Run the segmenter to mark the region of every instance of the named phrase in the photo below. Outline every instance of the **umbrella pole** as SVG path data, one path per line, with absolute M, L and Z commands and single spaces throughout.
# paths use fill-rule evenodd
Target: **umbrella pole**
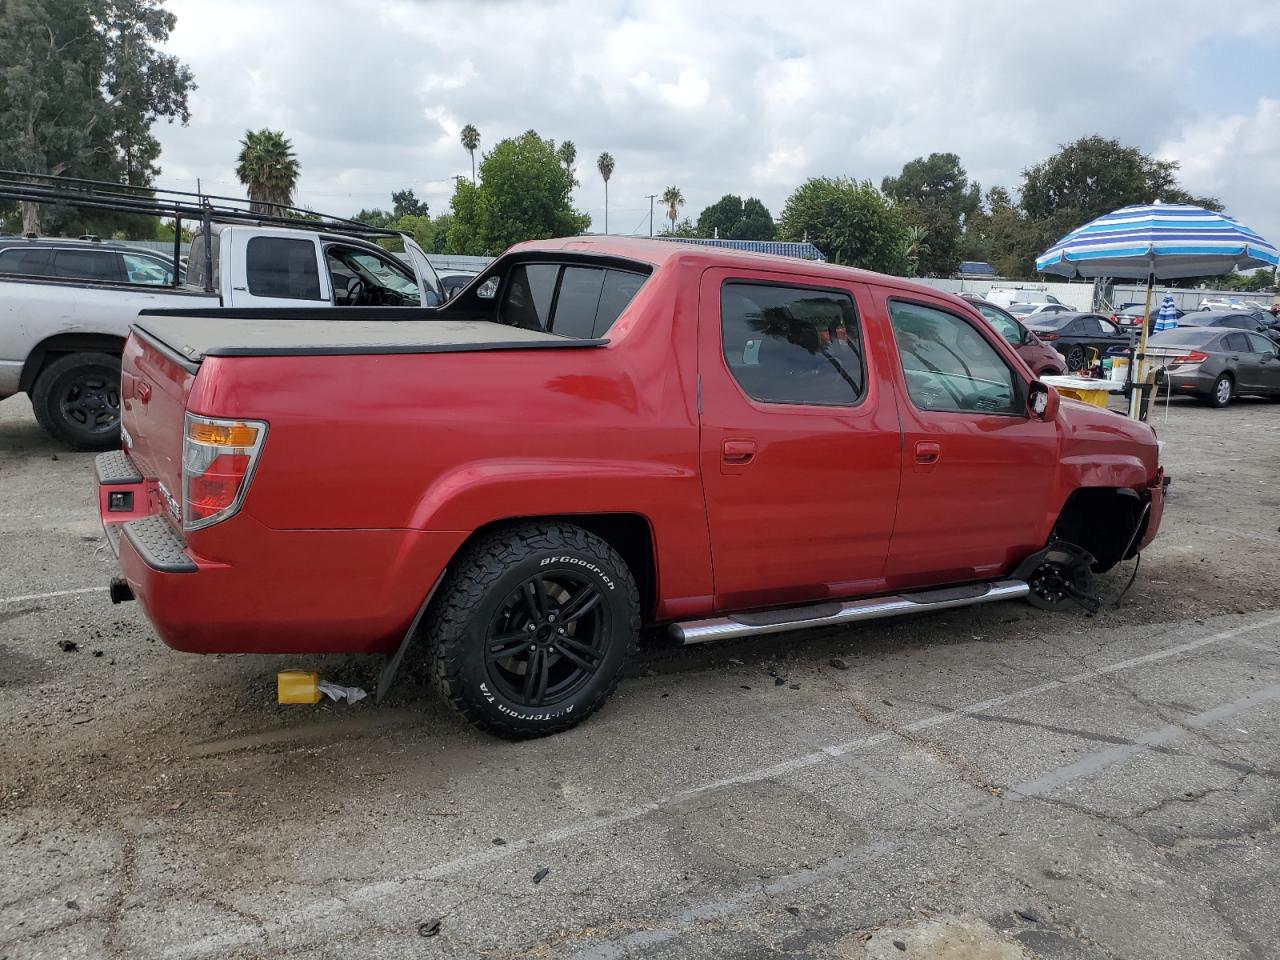
M 1142 316 L 1141 330 L 1137 347 L 1129 371 L 1130 380 L 1129 417 L 1136 420 L 1142 420 L 1144 394 L 1147 388 L 1145 364 L 1151 310 L 1153 298 L 1154 272 L 1148 274 L 1145 309 Z

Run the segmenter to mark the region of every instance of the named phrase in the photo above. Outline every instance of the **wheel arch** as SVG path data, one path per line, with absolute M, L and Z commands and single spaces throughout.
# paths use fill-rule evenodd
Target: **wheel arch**
M 1102 573 L 1134 554 L 1136 545 L 1141 542 L 1141 524 L 1146 523 L 1143 497 L 1131 487 L 1091 486 L 1076 488 L 1068 497 L 1059 513 L 1053 532 L 1053 537 L 1074 544 L 1088 551 L 1095 558 L 1094 571 Z
M 19 378 L 19 392 L 29 392 L 40 374 L 47 365 L 60 356 L 80 352 L 99 352 L 121 357 L 126 341 L 124 337 L 110 334 L 81 332 L 67 332 L 53 335 L 38 343 L 29 353 Z

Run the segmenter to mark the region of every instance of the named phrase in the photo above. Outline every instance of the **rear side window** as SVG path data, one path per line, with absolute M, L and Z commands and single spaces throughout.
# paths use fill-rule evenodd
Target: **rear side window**
M 47 249 L 11 249 L 0 252 L 0 273 L 34 276 L 52 276 L 51 259 L 51 251 Z
M 1244 333 L 1233 332 L 1223 337 L 1223 342 L 1227 350 L 1239 352 L 1250 352 L 1249 343 Z
M 732 376 L 749 396 L 761 402 L 849 406 L 859 403 L 865 392 L 865 368 L 855 305 L 851 296 L 843 292 L 741 282 L 725 283 L 720 294 L 723 354 Z
M 646 279 L 643 275 L 621 270 L 569 264 L 521 264 L 513 268 L 507 282 L 499 315 L 500 322 L 529 329 L 543 330 L 562 336 L 580 339 L 600 338 L 607 332 L 636 294 Z
M 920 410 L 993 414 L 1022 414 L 1013 373 L 994 348 L 967 322 L 954 314 L 922 305 L 895 301 L 890 303 L 890 315 L 909 395 L 914 405 Z
M 89 250 L 55 250 L 53 259 L 54 275 L 60 278 L 113 282 L 122 279 L 119 269 L 119 254 L 107 251 Z
M 320 300 L 320 284 L 315 245 L 311 241 L 272 237 L 254 237 L 249 240 L 246 252 L 248 287 L 252 296 L 287 299 Z

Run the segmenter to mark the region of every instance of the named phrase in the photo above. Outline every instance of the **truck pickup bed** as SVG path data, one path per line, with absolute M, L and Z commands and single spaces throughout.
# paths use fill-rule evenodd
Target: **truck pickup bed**
M 440 692 L 473 723 L 506 737 L 540 736 L 576 724 L 607 699 L 644 625 L 667 625 L 681 643 L 837 623 L 1024 596 L 1048 608 L 1091 592 L 1092 577 L 1138 552 L 1158 531 L 1165 481 L 1150 427 L 1056 396 L 967 303 L 907 281 L 821 264 L 649 241 L 578 238 L 517 246 L 429 319 L 388 320 L 356 312 L 344 320 L 280 313 L 272 323 L 233 312 L 217 322 L 185 315 L 140 317 L 123 353 L 123 451 L 99 462 L 99 511 L 120 552 L 119 596 L 137 596 L 165 643 L 191 652 L 405 653 L 427 659 Z

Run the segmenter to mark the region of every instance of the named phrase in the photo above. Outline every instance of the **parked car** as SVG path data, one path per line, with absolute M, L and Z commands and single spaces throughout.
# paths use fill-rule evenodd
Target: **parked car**
M 1131 336 L 1103 316 L 1091 313 L 1061 312 L 1034 316 L 1026 326 L 1043 341 L 1048 343 L 1064 357 L 1069 371 L 1076 372 L 1086 367 L 1091 361 L 1091 351 L 1096 351 L 1099 357 L 1127 350 L 1131 344 Z
M 1259 333 L 1280 343 L 1280 332 L 1275 331 L 1275 326 L 1269 315 L 1246 310 L 1226 310 L 1222 311 L 1198 311 L 1187 315 L 1179 320 L 1179 327 L 1206 327 L 1229 328 Z
M 1144 301 L 1143 303 L 1123 305 L 1110 317 L 1111 321 L 1121 327 L 1140 327 L 1143 314 L 1146 306 Z M 1148 330 L 1153 331 L 1160 308 L 1157 302 L 1148 315 Z M 1176 317 L 1180 318 L 1186 315 L 1184 311 L 1175 308 Z
M 1032 322 L 1034 318 L 1046 315 L 1074 312 L 1072 308 L 1061 304 L 1043 303 L 1024 303 L 1018 302 L 1012 304 L 1006 309 L 1024 322 Z
M 1041 289 L 1014 287 L 991 287 L 984 296 L 985 300 L 1007 309 L 1011 304 L 1027 302 L 1061 304 L 1057 298 Z
M 1238 395 L 1251 395 L 1280 398 L 1280 349 L 1275 342 L 1257 333 L 1211 325 L 1181 327 L 1154 335 L 1148 341 L 1148 357 L 1164 366 L 1171 393 L 1198 396 L 1216 407 L 1225 407 Z
M 139 317 L 124 351 L 123 449 L 98 457 L 99 508 L 124 578 L 111 586 L 115 600 L 136 597 L 166 644 L 191 652 L 400 653 L 429 661 L 437 690 L 473 724 L 508 737 L 534 737 L 576 725 L 610 695 L 644 625 L 664 625 L 684 644 L 1023 596 L 1052 608 L 1155 536 L 1162 514 L 1164 480 L 1153 429 L 1112 412 L 1058 398 L 969 304 L 921 284 L 824 263 L 652 240 L 577 237 L 516 245 L 428 320 L 387 321 L 385 313 L 352 311 L 343 323 L 319 313 L 280 324 L 232 308 L 215 324 L 176 311 Z
M 1037 376 L 1060 375 L 1066 373 L 1066 366 L 1060 354 L 1045 344 L 1016 318 L 998 306 L 972 296 L 962 295 L 993 327 L 1009 343 Z
M 1201 299 L 1198 309 L 1204 311 L 1214 311 L 1232 309 L 1239 301 L 1223 297 L 1209 296 Z
M 29 394 L 37 421 L 45 431 L 72 449 L 108 449 L 119 445 L 120 355 L 130 326 L 141 310 L 209 306 L 247 307 L 420 306 L 440 303 L 440 285 L 424 254 L 409 240 L 411 267 L 368 240 L 305 228 L 213 224 L 210 239 L 213 269 L 207 267 L 202 233 L 192 245 L 190 271 L 180 268 L 176 279 L 170 258 L 103 242 L 22 238 L 0 241 L 0 400 L 23 391 Z

